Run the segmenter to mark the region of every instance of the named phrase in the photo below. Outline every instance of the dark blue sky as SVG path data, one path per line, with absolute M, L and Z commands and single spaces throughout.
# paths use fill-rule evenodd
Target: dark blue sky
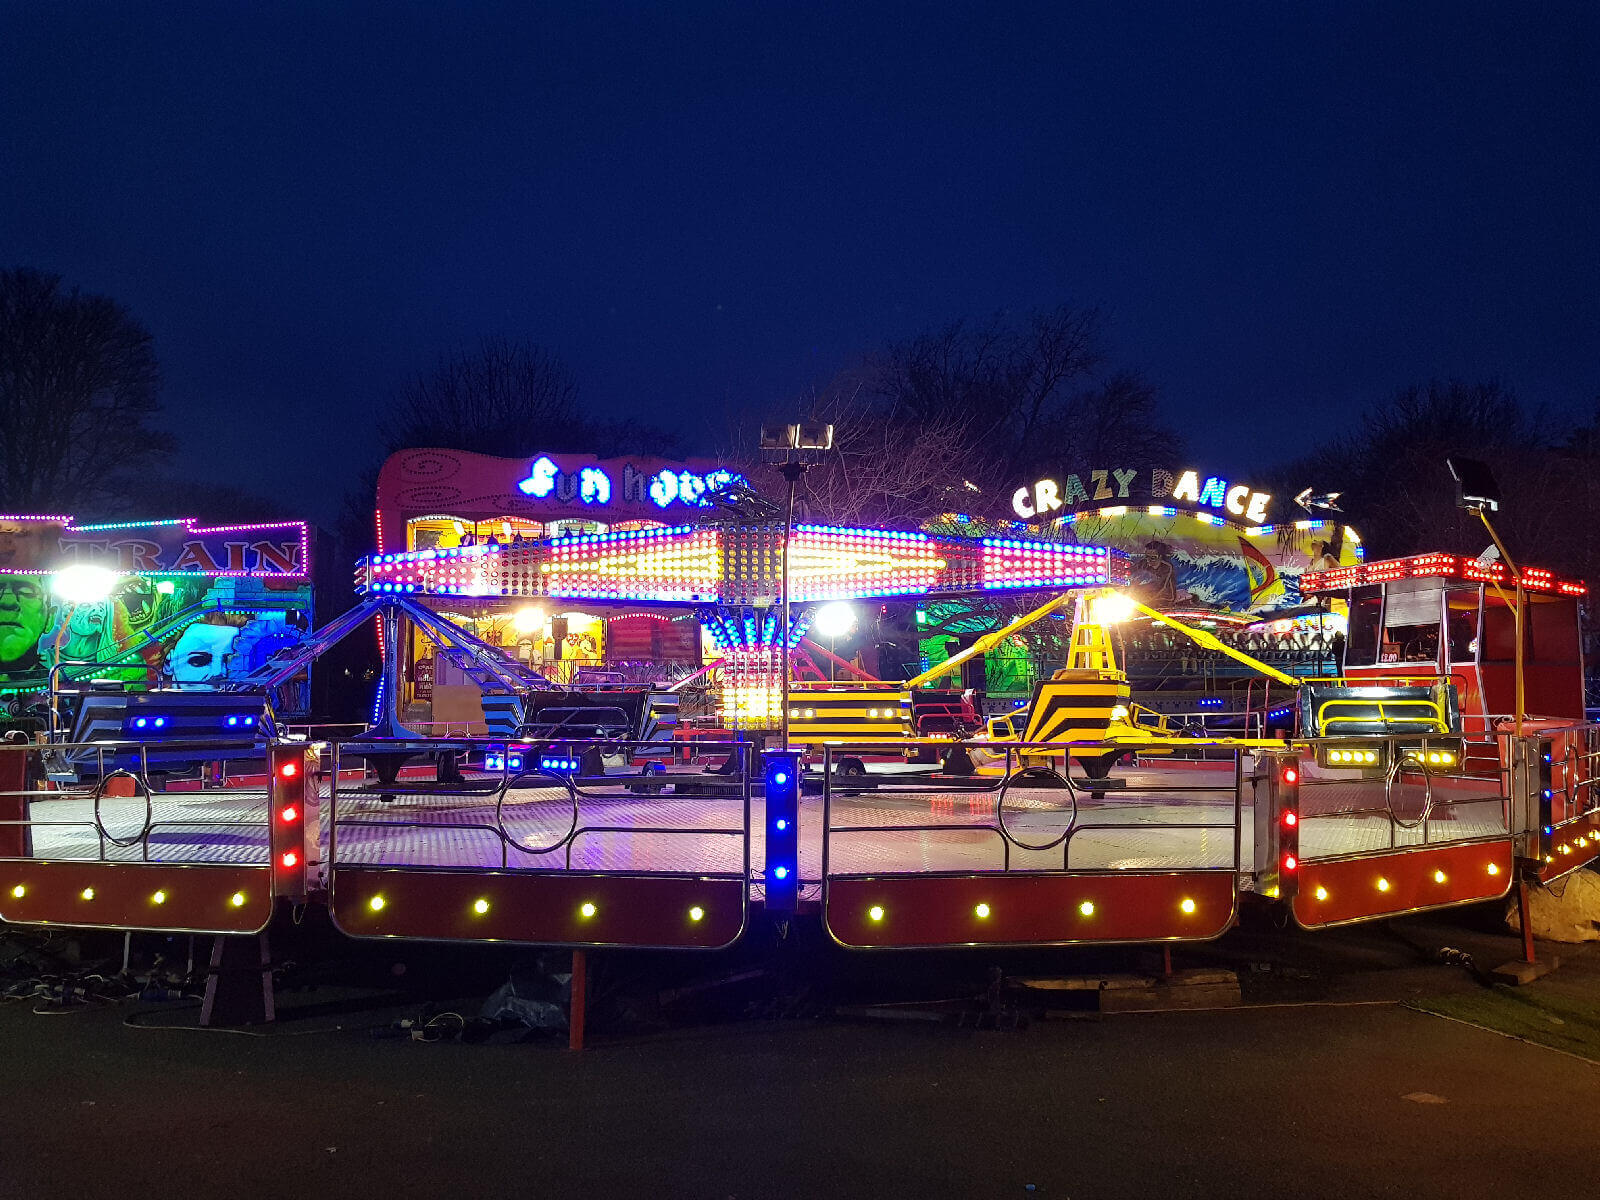
M 1019 4 L 378 3 L 52 3 L 0 2 L 0 263 L 39 266 L 127 302 L 155 333 L 186 465 L 202 477 L 295 497 L 289 509 L 326 520 L 366 451 L 366 427 L 396 384 L 450 347 L 501 332 L 540 341 L 570 361 L 589 403 L 680 425 L 692 439 L 717 435 L 730 408 L 769 412 L 882 341 L 961 316 L 1076 301 L 1108 309 L 1118 359 L 1148 373 L 1203 464 L 1236 469 L 1299 452 L 1405 381 L 1500 374 L 1527 397 L 1575 413 L 1600 392 L 1600 5 L 1584 2 Z

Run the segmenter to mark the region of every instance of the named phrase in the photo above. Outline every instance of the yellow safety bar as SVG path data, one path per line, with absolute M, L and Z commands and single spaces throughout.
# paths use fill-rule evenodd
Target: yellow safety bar
M 1337 706 L 1353 706 L 1369 710 L 1376 705 L 1379 722 L 1425 720 L 1434 724 L 1441 735 L 1450 732 L 1441 707 L 1435 702 L 1418 699 L 1398 699 L 1388 701 L 1358 698 L 1334 698 L 1326 701 L 1317 708 L 1316 727 L 1319 735 L 1325 733 L 1331 724 L 1371 722 L 1371 716 L 1327 716 L 1328 710 Z M 1413 711 L 1412 715 L 1385 714 L 1386 703 L 1389 708 Z M 1416 709 L 1424 710 L 1420 716 L 1413 713 Z

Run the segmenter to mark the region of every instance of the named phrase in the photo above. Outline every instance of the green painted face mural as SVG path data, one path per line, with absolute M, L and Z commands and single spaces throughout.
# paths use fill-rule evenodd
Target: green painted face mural
M 36 672 L 40 669 L 39 642 L 52 620 L 52 608 L 44 576 L 6 573 L 0 575 L 0 672 L 9 677 Z

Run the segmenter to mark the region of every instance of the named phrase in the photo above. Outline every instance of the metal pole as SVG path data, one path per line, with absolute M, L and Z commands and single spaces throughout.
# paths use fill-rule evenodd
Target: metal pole
M 781 647 L 780 710 L 780 748 L 787 749 L 789 745 L 789 703 L 791 608 L 790 593 L 790 548 L 797 482 L 806 469 L 804 464 L 786 461 L 781 468 L 788 485 L 784 541 L 782 552 L 782 618 L 779 632 Z

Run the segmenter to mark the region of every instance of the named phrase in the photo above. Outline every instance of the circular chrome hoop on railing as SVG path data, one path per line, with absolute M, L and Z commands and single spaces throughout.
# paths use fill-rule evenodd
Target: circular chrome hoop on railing
M 1017 848 L 1029 851 L 1047 851 L 1062 845 L 1068 840 L 1075 830 L 1078 814 L 1076 791 L 1068 777 L 1046 767 L 1023 767 L 1014 772 L 1009 772 L 996 793 L 996 822 L 998 830 L 1007 843 Z M 1060 782 L 1060 787 L 1049 790 L 1065 790 L 1070 802 L 1070 820 L 1058 836 L 1045 844 L 1035 844 L 1023 841 L 1016 837 L 1006 824 L 1005 809 L 1006 794 L 1014 782 L 1028 771 L 1042 771 Z
M 541 771 L 519 773 L 514 776 L 508 773 L 504 775 L 501 787 L 497 793 L 495 807 L 495 823 L 496 831 L 506 845 L 516 848 L 519 852 L 530 855 L 541 855 L 551 853 L 570 843 L 577 830 L 579 819 L 579 801 L 576 787 L 569 778 Z M 513 782 L 533 778 L 547 778 L 555 781 L 558 786 L 564 786 L 571 801 L 571 818 L 566 832 L 557 840 L 544 847 L 529 847 L 510 834 L 504 823 L 503 810 L 506 796 Z
M 113 845 L 124 848 L 128 848 L 141 843 L 147 838 L 153 826 L 153 804 L 152 793 L 147 781 L 140 776 L 124 768 L 120 768 L 102 776 L 97 782 L 92 796 L 94 825 L 99 835 Z M 137 833 L 125 839 L 119 838 L 108 831 L 104 824 L 101 811 L 101 804 L 107 782 L 120 776 L 134 780 L 145 802 L 145 813 L 143 825 Z
M 1396 756 L 1385 778 L 1384 798 L 1387 811 L 1393 824 L 1402 829 L 1412 830 L 1422 827 L 1429 819 L 1433 805 L 1433 794 L 1430 774 L 1425 764 L 1413 752 L 1407 751 Z M 1415 820 L 1409 822 L 1401 818 L 1395 811 L 1393 801 L 1393 785 L 1407 762 L 1414 763 L 1423 781 L 1424 793 L 1424 804 L 1421 812 Z

